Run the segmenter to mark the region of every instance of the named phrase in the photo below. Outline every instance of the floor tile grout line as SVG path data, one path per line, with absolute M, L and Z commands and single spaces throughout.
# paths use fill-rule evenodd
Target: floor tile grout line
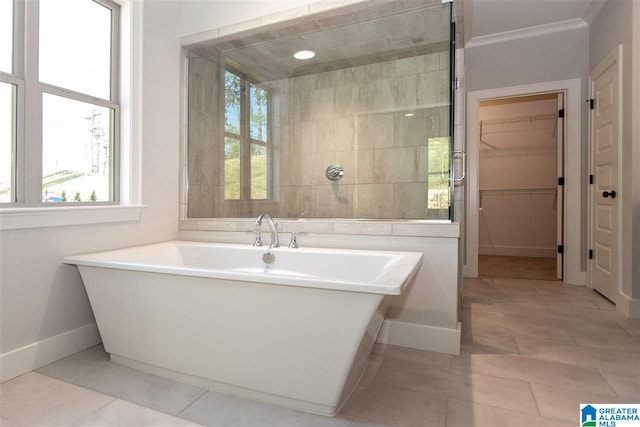
M 69 424 L 74 425 L 76 425 L 84 419 L 85 419 L 98 412 L 104 409 L 108 406 L 121 399 L 115 398 L 112 396 L 102 393 L 99 394 L 103 394 L 101 395 L 112 397 L 112 400 L 108 402 L 104 405 L 83 416 L 71 423 Z
M 533 392 L 531 389 L 530 382 L 525 380 L 513 378 L 509 378 L 479 373 L 475 373 L 454 368 L 443 368 L 431 365 L 428 365 L 438 369 L 450 369 L 457 372 L 466 373 L 470 376 L 474 375 L 479 376 L 501 380 L 507 380 L 520 383 L 526 383 L 531 393 L 531 397 L 535 400 Z M 383 382 L 376 381 L 376 384 L 379 384 L 394 388 L 398 390 L 407 391 L 424 394 L 430 396 L 442 397 L 436 392 L 431 392 L 413 389 L 411 388 L 403 388 L 396 385 Z M 511 410 L 517 412 L 521 412 L 516 410 L 508 408 L 484 404 L 474 401 L 473 398 L 467 399 L 446 394 L 445 398 L 478 404 L 507 410 Z M 536 410 L 538 410 L 537 403 L 536 404 Z M 408 361 L 400 361 L 404 363 Z
M 177 413 L 175 416 L 185 420 L 190 421 L 182 416 L 181 415 L 181 414 L 193 405 L 211 391 L 212 390 L 206 389 L 204 389 L 204 392 L 199 396 L 192 401 L 179 411 Z
M 81 384 L 53 377 L 43 373 L 44 374 L 40 374 L 56 380 L 64 382 L 99 394 L 113 398 L 112 402 L 116 400 L 120 400 L 164 414 L 176 417 L 178 417 L 176 414 L 152 407 L 142 403 L 134 401 L 126 397 L 116 395 L 109 393 Z M 204 390 L 206 391 L 194 401 L 199 399 L 202 395 L 206 394 L 208 390 Z M 169 380 L 177 384 L 185 384 L 171 380 Z M 146 374 L 153 375 L 143 371 L 138 371 Z M 114 362 L 108 361 L 112 364 Z
M 519 411 L 515 409 L 506 408 L 498 406 L 490 405 L 473 401 L 468 401 L 460 399 L 454 398 L 447 398 L 447 405 L 450 405 L 449 401 L 455 401 L 465 403 L 469 403 L 482 407 L 489 408 L 510 413 L 523 415 L 528 417 L 532 417 L 536 416 L 547 419 L 552 420 L 563 421 L 555 418 L 546 417 L 541 414 L 536 401 L 536 406 L 537 414 L 533 414 L 526 412 Z M 533 390 L 532 393 L 533 396 Z M 535 395 L 534 398 L 535 401 Z
M 617 390 L 615 388 L 610 382 L 605 375 L 601 372 L 599 368 L 596 368 L 597 372 L 598 372 L 605 382 L 615 394 L 615 396 L 619 398 L 623 398 L 625 396 L 621 396 Z
M 447 427 L 448 425 L 449 411 L 449 402 L 450 398 L 447 397 L 445 404 L 445 410 L 444 423 L 444 427 Z

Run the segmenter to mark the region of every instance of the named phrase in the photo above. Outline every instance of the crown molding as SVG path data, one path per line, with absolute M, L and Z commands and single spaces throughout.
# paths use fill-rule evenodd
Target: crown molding
M 509 31 L 482 36 L 474 37 L 466 44 L 465 48 L 471 48 L 486 45 L 511 41 L 562 32 L 575 30 L 584 28 L 588 28 L 588 24 L 581 17 L 569 20 Z

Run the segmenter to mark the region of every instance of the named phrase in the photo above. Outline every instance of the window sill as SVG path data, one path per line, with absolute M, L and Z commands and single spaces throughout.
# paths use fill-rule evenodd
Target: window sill
M 57 207 L 17 208 L 10 208 L 0 209 L 0 230 L 9 230 L 52 227 L 74 225 L 98 224 L 109 223 L 139 221 L 145 205 L 121 205 L 117 206 L 91 206 Z

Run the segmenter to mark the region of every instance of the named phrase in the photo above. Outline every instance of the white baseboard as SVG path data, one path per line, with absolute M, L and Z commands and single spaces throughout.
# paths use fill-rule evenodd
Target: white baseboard
M 455 355 L 459 355 L 460 350 L 461 330 L 461 324 L 458 323 L 456 329 L 452 329 L 426 325 L 408 323 L 385 319 L 377 339 L 380 343 L 400 346 Z
M 640 299 L 634 299 L 627 296 L 620 292 L 616 301 L 615 301 L 617 309 L 620 311 L 626 316 L 633 319 L 640 319 Z
M 96 324 L 92 323 L 52 337 L 45 339 L 5 353 L 0 354 L 0 383 L 34 370 L 67 356 L 92 346 L 100 343 L 101 339 Z
M 557 254 L 557 248 L 523 247 L 499 246 L 486 246 L 480 245 L 478 248 L 478 253 L 482 255 L 514 256 L 549 258 L 556 258 Z

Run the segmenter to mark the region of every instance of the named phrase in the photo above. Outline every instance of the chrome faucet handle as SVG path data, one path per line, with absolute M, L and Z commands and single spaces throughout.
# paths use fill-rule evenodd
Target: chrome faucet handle
M 259 247 L 263 246 L 263 244 L 261 238 L 261 231 L 256 231 L 255 240 L 253 244 L 254 247 Z
M 296 233 L 294 232 L 291 233 L 291 238 L 290 242 L 288 246 L 290 248 L 299 248 L 299 246 L 297 242 Z
M 297 241 L 297 237 L 302 236 L 308 236 L 309 232 L 292 232 L 291 235 L 291 239 L 289 244 L 289 248 L 299 248 L 298 242 Z

